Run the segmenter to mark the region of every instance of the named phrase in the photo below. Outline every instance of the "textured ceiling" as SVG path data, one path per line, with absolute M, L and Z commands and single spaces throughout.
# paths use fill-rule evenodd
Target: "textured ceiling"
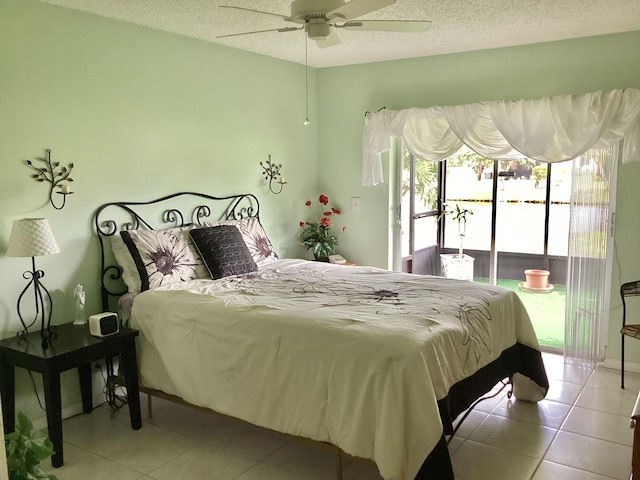
M 432 20 L 432 27 L 423 33 L 399 33 L 363 32 L 338 30 L 342 43 L 329 48 L 320 49 L 310 40 L 308 60 L 310 66 L 319 68 L 425 56 L 526 44 L 630 31 L 640 30 L 640 0 L 397 0 L 397 3 L 361 18 L 372 19 Z M 225 38 L 215 38 L 219 35 L 292 26 L 277 17 L 229 9 L 218 8 L 218 5 L 232 5 L 290 16 L 290 0 L 41 0 L 49 3 L 212 42 L 285 60 L 305 64 L 305 40 L 303 31 L 281 33 L 273 32 Z

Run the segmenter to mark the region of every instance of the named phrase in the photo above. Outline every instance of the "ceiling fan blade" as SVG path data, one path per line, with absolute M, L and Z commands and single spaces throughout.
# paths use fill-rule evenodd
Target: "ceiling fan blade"
M 331 30 L 329 36 L 325 38 L 315 39 L 316 43 L 318 47 L 322 48 L 326 48 L 337 45 L 341 43 L 340 37 L 336 34 L 334 30 Z
M 334 25 L 335 27 L 348 29 L 349 30 L 372 31 L 401 32 L 421 32 L 425 31 L 431 26 L 432 22 L 430 21 L 402 20 L 364 20 L 360 21 L 354 21 L 345 23 L 341 25 Z
M 283 15 L 252 9 L 241 7 L 225 5 L 219 5 L 220 8 L 234 9 L 237 10 L 245 11 L 262 14 L 268 15 L 280 18 L 281 19 L 285 19 L 289 17 Z
M 343 5 L 327 13 L 326 18 L 331 19 L 338 18 L 342 20 L 350 20 L 375 11 L 396 3 L 396 0 L 351 0 Z
M 255 34 L 261 33 L 272 32 L 288 32 L 300 30 L 305 27 L 285 27 L 283 28 L 270 29 L 255 31 L 238 33 L 223 35 L 219 35 L 215 38 L 221 38 L 239 36 Z
M 220 8 L 224 8 L 244 11 L 261 14 L 272 16 L 279 18 L 285 21 L 296 23 L 304 23 L 304 20 L 293 18 L 289 16 L 282 15 L 264 11 L 235 6 L 225 5 L 219 5 Z

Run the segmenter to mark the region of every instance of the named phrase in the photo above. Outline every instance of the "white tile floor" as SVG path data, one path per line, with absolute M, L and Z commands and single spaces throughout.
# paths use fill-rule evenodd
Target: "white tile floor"
M 583 480 L 630 479 L 632 432 L 629 427 L 629 417 L 640 388 L 640 375 L 627 374 L 625 391 L 619 388 L 619 371 L 599 369 L 592 373 L 580 367 L 564 366 L 562 356 L 543 354 L 551 386 L 547 399 L 537 404 L 508 400 L 504 394 L 477 406 L 449 445 L 456 480 L 508 479 L 513 480 Z M 143 427 L 138 431 L 130 430 L 127 408 L 112 417 L 109 408 L 102 405 L 89 415 L 80 415 L 64 421 L 65 465 L 55 470 L 47 463 L 45 469 L 61 480 L 130 480 L 139 479 L 174 480 L 189 479 L 222 480 L 331 480 L 336 478 L 335 452 L 327 448 L 299 441 L 220 416 L 156 399 L 153 419 L 143 418 Z M 344 480 L 377 480 L 381 479 L 372 463 L 359 460 L 345 459 L 344 464 Z

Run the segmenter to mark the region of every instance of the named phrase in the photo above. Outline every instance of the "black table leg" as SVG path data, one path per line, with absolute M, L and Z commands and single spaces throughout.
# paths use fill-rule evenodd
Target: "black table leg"
M 4 427 L 4 433 L 12 433 L 15 429 L 15 375 L 14 366 L 9 364 L 5 361 L 4 356 L 0 356 L 0 392 L 2 404 L 3 423 Z
M 127 396 L 130 415 L 131 427 L 136 430 L 140 429 L 142 425 L 141 418 L 141 412 L 138 381 L 138 375 L 136 359 L 135 339 L 132 337 L 125 340 L 122 356 L 125 381 L 125 385 L 127 389 Z
M 79 375 L 81 392 L 83 409 L 83 413 L 91 413 L 93 408 L 92 405 L 92 394 L 91 371 L 91 364 L 86 364 L 78 367 L 78 373 Z
M 43 379 L 49 438 L 53 444 L 55 453 L 52 457 L 52 466 L 59 467 L 63 465 L 63 451 L 62 428 L 61 402 L 60 383 L 60 376 L 59 372 L 52 372 L 47 370 L 43 374 Z
M 53 467 L 63 466 L 63 442 L 60 379 L 61 372 L 77 368 L 81 388 L 83 412 L 88 413 L 92 411 L 92 377 L 91 366 L 94 361 L 121 355 L 125 376 L 125 384 L 128 390 L 131 427 L 136 430 L 142 427 L 136 357 L 135 338 L 140 332 L 123 326 L 118 333 L 102 338 L 91 336 L 89 328 L 79 328 L 71 323 L 57 325 L 57 336 L 51 342 L 50 348 L 42 350 L 40 331 L 35 331 L 28 334 L 26 339 L 13 337 L 0 340 L 0 398 L 2 402 L 2 418 L 5 433 L 10 433 L 15 430 L 16 423 L 15 388 L 15 367 L 19 367 L 42 374 L 44 387 L 48 433 L 55 452 L 51 460 Z

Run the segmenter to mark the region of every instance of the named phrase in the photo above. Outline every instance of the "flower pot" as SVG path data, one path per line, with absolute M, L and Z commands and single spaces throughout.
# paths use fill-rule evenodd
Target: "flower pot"
M 441 262 L 441 276 L 448 278 L 450 278 L 473 281 L 474 263 L 474 258 L 465 254 L 461 256 L 457 254 L 440 254 Z
M 548 278 L 550 273 L 546 270 L 534 269 L 529 269 L 524 271 L 525 276 L 526 280 L 526 287 L 534 289 L 544 289 L 548 287 Z

